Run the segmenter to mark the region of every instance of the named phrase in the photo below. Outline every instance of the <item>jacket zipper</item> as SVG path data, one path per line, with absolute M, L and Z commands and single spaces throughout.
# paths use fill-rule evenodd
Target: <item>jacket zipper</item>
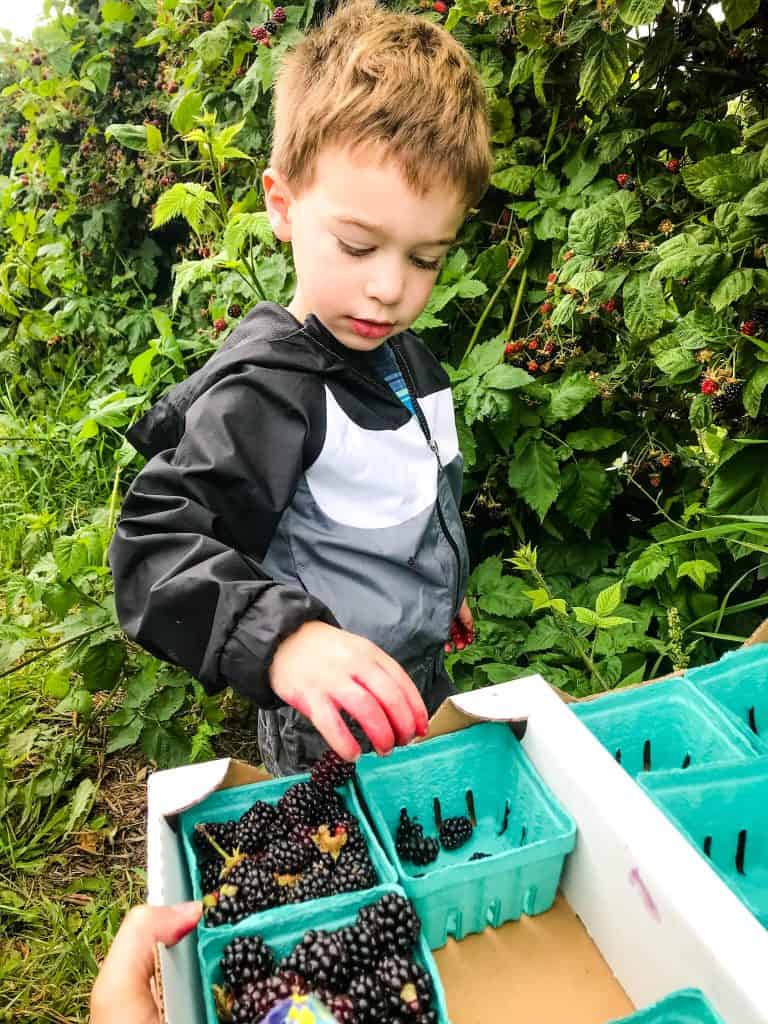
M 390 346 L 395 356 L 396 361 L 402 374 L 421 429 L 431 450 L 435 456 L 439 471 L 445 470 L 440 458 L 438 442 L 432 438 L 428 423 L 424 414 L 420 407 L 415 395 L 415 384 L 411 370 L 406 358 L 398 345 L 392 344 Z M 457 570 L 455 600 L 455 607 L 458 611 L 460 594 L 461 560 L 458 546 L 449 530 L 441 508 L 438 488 L 436 496 L 436 506 L 438 517 L 442 531 L 451 548 L 456 559 Z

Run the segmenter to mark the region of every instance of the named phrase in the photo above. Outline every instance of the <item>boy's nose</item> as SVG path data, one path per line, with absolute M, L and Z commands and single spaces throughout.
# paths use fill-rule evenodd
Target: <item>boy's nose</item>
M 382 306 L 389 307 L 396 305 L 402 297 L 404 286 L 404 276 L 401 269 L 390 264 L 383 264 L 370 274 L 366 287 L 366 294 L 368 298 L 378 301 Z

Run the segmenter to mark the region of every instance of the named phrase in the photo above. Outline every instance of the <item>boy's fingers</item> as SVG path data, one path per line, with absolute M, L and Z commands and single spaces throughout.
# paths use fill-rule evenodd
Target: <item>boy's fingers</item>
M 416 733 L 415 716 L 400 686 L 378 664 L 372 664 L 363 674 L 354 676 L 355 681 L 369 691 L 378 702 L 387 716 L 397 743 L 402 745 L 410 743 Z
M 395 744 L 395 737 L 386 714 L 378 701 L 360 681 L 357 676 L 352 676 L 349 683 L 339 687 L 332 697 L 333 701 L 357 721 L 370 740 L 377 753 L 389 753 Z
M 421 695 L 410 677 L 398 662 L 381 649 L 377 648 L 374 657 L 377 664 L 397 683 L 413 714 L 417 734 L 425 735 L 428 727 L 429 715 Z
M 342 759 L 349 761 L 355 761 L 361 754 L 361 748 L 336 708 L 329 700 L 322 700 L 317 703 L 310 716 L 313 724 L 326 742 Z

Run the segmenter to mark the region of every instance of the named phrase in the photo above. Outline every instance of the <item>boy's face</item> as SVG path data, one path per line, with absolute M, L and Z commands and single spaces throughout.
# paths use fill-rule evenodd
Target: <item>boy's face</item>
M 297 290 L 288 308 L 301 323 L 313 312 L 344 346 L 367 352 L 378 347 L 386 338 L 407 329 L 424 309 L 444 258 L 467 213 L 458 192 L 436 187 L 422 198 L 406 182 L 398 165 L 391 160 L 383 161 L 375 148 L 362 152 L 329 145 L 320 153 L 312 185 L 296 195 L 278 171 L 268 167 L 263 176 L 268 211 L 277 238 L 291 243 L 297 278 Z

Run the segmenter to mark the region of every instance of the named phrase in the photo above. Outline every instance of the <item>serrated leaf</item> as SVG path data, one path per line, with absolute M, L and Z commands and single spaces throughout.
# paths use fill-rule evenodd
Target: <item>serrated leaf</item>
M 631 275 L 623 286 L 624 314 L 625 322 L 631 334 L 640 340 L 644 340 L 655 337 L 663 325 L 667 313 L 667 309 L 661 284 L 646 272 Z
M 153 230 L 178 216 L 183 216 L 198 234 L 202 231 L 207 206 L 216 205 L 216 197 L 201 185 L 193 182 L 179 182 L 162 194 L 156 203 L 152 224 Z
M 764 365 L 758 368 L 750 377 L 745 385 L 743 393 L 743 402 L 745 410 L 752 418 L 756 417 L 759 413 L 763 394 L 768 383 L 768 366 Z
M 494 186 L 513 195 L 519 195 L 525 193 L 530 187 L 537 168 L 521 165 L 514 165 L 492 175 L 491 182 Z
M 579 99 L 589 103 L 595 110 L 600 111 L 615 97 L 624 80 L 627 66 L 627 49 L 626 38 L 623 32 L 609 33 L 598 30 L 597 36 L 593 35 L 582 62 L 579 80 Z
M 745 195 L 741 203 L 741 209 L 744 215 L 753 217 L 764 216 L 768 215 L 768 181 L 764 181 L 753 188 Z
M 53 550 L 56 567 L 61 578 L 66 581 L 78 574 L 87 564 L 87 549 L 77 538 L 70 536 L 58 537 L 54 542 Z
M 203 98 L 201 94 L 194 91 L 182 93 L 176 100 L 172 107 L 171 124 L 179 134 L 184 135 L 191 131 L 194 125 L 195 119 L 201 110 Z
M 661 548 L 656 545 L 649 545 L 631 565 L 625 576 L 625 581 L 628 586 L 646 586 L 650 584 L 669 567 L 671 560 L 669 556 L 665 554 Z
M 628 25 L 635 27 L 652 23 L 663 8 L 665 0 L 620 0 L 618 8 L 621 19 Z
M 725 277 L 715 289 L 710 298 L 711 304 L 715 310 L 719 311 L 740 298 L 752 290 L 754 283 L 754 273 L 752 269 L 739 269 L 732 272 Z
M 728 26 L 732 31 L 737 29 L 754 16 L 758 11 L 760 7 L 760 0 L 722 0 L 722 9 Z
M 600 516 L 608 506 L 613 488 L 610 477 L 596 460 L 588 459 L 583 461 L 567 463 L 562 475 L 562 488 L 557 507 L 574 526 L 590 534 Z
M 110 730 L 106 749 L 107 753 L 112 753 L 126 748 L 135 745 L 141 734 L 144 724 L 143 719 L 137 714 L 126 724 Z
M 501 576 L 482 591 L 478 598 L 479 607 L 488 614 L 498 615 L 513 619 L 523 617 L 528 613 L 529 603 L 525 591 L 525 584 L 521 579 L 511 576 Z
M 595 427 L 569 433 L 565 438 L 565 442 L 572 448 L 576 450 L 589 452 L 601 450 L 616 444 L 626 436 L 625 431 L 609 428 Z
M 536 439 L 530 434 L 523 437 L 516 447 L 514 457 L 508 472 L 508 482 L 537 514 L 542 521 L 558 494 L 560 487 L 560 473 L 557 461 L 552 450 L 545 441 Z
M 576 210 L 571 217 L 568 230 L 568 245 L 577 255 L 592 256 L 609 250 L 623 235 L 625 226 L 624 211 L 612 195 L 606 200 L 596 203 L 591 206 Z
M 572 611 L 578 622 L 584 625 L 594 628 L 598 622 L 598 615 L 591 609 L 581 606 L 573 606 Z
M 620 581 L 617 582 L 603 589 L 597 596 L 595 606 L 595 610 L 599 616 L 606 616 L 611 614 L 617 608 L 621 601 L 622 593 L 622 586 Z
M 119 641 L 105 641 L 107 642 L 91 645 L 81 659 L 78 668 L 83 677 L 85 685 L 89 692 L 112 689 L 120 674 L 125 658 L 125 649 Z
M 703 590 L 706 584 L 706 579 L 708 575 L 717 574 L 718 570 L 716 566 L 705 560 L 697 559 L 683 562 L 678 567 L 677 574 L 677 578 L 680 579 L 687 575 L 699 588 Z
M 122 123 L 112 123 L 105 130 L 105 139 L 114 138 L 122 146 L 135 150 L 141 151 L 147 149 L 147 126 Z
M 550 389 L 550 403 L 547 413 L 548 422 L 569 419 L 577 415 L 597 394 L 599 390 L 595 382 L 591 381 L 585 371 L 577 371 L 561 378 L 559 382 Z
M 514 390 L 524 387 L 533 382 L 533 377 L 521 369 L 507 364 L 499 364 L 484 374 L 482 381 L 484 386 L 504 390 Z
M 216 264 L 213 257 L 201 260 L 188 260 L 173 266 L 174 284 L 172 296 L 172 308 L 175 312 L 178 301 L 182 294 L 196 283 L 212 275 Z

